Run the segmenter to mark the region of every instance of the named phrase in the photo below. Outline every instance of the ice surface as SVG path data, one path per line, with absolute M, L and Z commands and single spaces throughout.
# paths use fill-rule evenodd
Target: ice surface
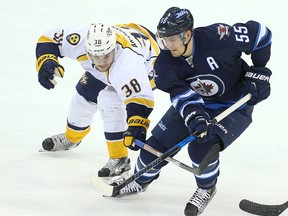
M 1 152 L 0 161 L 0 216 L 93 216 L 97 215 L 120 216 L 169 216 L 183 215 L 185 204 L 196 189 L 193 175 L 172 165 L 166 166 L 157 182 L 153 183 L 145 193 L 120 199 L 112 198 L 104 198 L 90 185 L 88 177 L 91 171 L 100 169 L 108 159 L 103 132 L 102 121 L 97 113 L 93 122 L 91 131 L 78 148 L 68 152 L 48 153 L 39 153 L 38 151 L 44 138 L 64 131 L 70 99 L 75 92 L 75 85 L 83 72 L 79 64 L 66 58 L 61 61 L 66 70 L 64 80 L 58 80 L 58 86 L 49 92 L 38 84 L 35 66 L 35 47 L 38 37 L 47 30 L 59 27 L 82 25 L 96 21 L 111 23 L 120 23 L 137 22 L 155 31 L 158 20 L 168 7 L 177 6 L 189 8 L 193 14 L 195 21 L 195 27 L 208 25 L 217 22 L 232 24 L 236 22 L 245 22 L 251 19 L 259 21 L 269 26 L 273 33 L 272 57 L 268 65 L 274 73 L 271 79 L 272 87 L 272 96 L 255 108 L 253 125 L 230 147 L 221 156 L 221 173 L 218 183 L 218 192 L 203 215 L 212 216 L 232 216 L 247 215 L 238 208 L 239 201 L 244 198 L 267 204 L 279 204 L 288 200 L 288 171 L 287 110 L 287 82 L 288 78 L 287 67 L 287 38 L 288 32 L 287 7 L 283 0 L 273 2 L 256 0 L 252 1 L 245 0 L 235 2 L 226 0 L 210 1 L 173 0 L 119 1 L 114 0 L 98 1 L 52 0 L 48 1 L 30 0 L 1 1 L 0 12 L 1 42 L 0 123 Z M 155 91 L 156 107 L 152 115 L 152 128 L 169 105 L 168 95 Z M 185 148 L 176 156 L 179 160 L 190 163 Z M 131 152 L 132 164 L 136 160 L 138 152 Z M 282 215 L 288 215 L 287 211 Z

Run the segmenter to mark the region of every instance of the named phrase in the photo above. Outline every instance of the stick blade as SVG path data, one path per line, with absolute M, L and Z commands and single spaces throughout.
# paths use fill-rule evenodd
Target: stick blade
M 267 216 L 277 216 L 281 214 L 288 206 L 288 202 L 285 203 L 281 205 L 267 205 L 256 203 L 246 199 L 243 199 L 239 204 L 240 209 L 248 213 L 256 215 Z
M 209 151 L 203 159 L 200 164 L 197 171 L 193 173 L 197 174 L 195 175 L 200 175 L 204 173 L 211 162 L 215 157 L 215 155 L 219 154 L 219 153 L 221 149 L 220 143 L 219 145 L 218 143 L 214 145 Z
M 89 179 L 92 186 L 104 196 L 111 197 L 113 195 L 113 191 L 114 187 L 110 185 L 104 183 L 102 179 L 97 176 L 99 175 L 95 172 L 93 170 L 90 174 Z

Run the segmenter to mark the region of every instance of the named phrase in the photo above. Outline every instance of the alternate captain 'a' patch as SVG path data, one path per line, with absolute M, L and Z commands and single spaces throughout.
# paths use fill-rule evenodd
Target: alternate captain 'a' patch
M 79 43 L 80 39 L 80 35 L 76 33 L 75 33 L 68 35 L 66 38 L 66 40 L 72 45 L 77 45 Z

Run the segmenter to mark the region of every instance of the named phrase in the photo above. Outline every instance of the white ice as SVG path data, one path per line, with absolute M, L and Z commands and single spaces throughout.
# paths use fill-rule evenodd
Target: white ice
M 119 23 L 138 22 L 155 32 L 157 23 L 168 7 L 173 6 L 187 7 L 194 14 L 195 27 L 208 25 L 217 22 L 232 24 L 238 22 L 245 22 L 251 19 L 266 24 L 273 32 L 272 56 L 268 65 L 274 73 L 271 79 L 272 93 L 269 99 L 255 107 L 253 124 L 237 141 L 221 154 L 221 174 L 218 180 L 218 192 L 202 216 L 229 216 L 248 215 L 239 209 L 238 204 L 241 199 L 246 198 L 266 204 L 279 204 L 288 200 L 288 181 L 287 100 L 287 87 L 288 74 L 286 62 L 288 48 L 287 43 L 288 32 L 287 5 L 284 0 L 272 1 L 249 0 L 237 1 L 224 0 L 212 1 L 172 0 L 120 1 L 112 0 L 100 1 L 52 0 L 48 1 L 34 0 L 2 0 L 0 8 L 0 41 L 1 45 L 0 72 L 0 111 L 0 216 L 93 216 L 97 215 L 120 216 L 169 216 L 182 215 L 186 203 L 196 189 L 193 175 L 170 164 L 163 170 L 160 178 L 150 186 L 145 193 L 125 198 L 104 198 L 90 185 L 88 177 L 91 171 L 100 169 L 106 162 L 108 158 L 100 116 L 96 115 L 90 132 L 78 148 L 68 152 L 50 153 L 38 153 L 42 141 L 48 136 L 64 132 L 70 99 L 75 92 L 75 85 L 83 73 L 79 64 L 68 59 L 60 60 L 67 71 L 63 80 L 58 79 L 58 86 L 53 90 L 49 91 L 41 87 L 37 80 L 37 73 L 35 69 L 35 47 L 38 37 L 47 30 L 59 27 L 84 25 L 96 21 L 111 23 Z M 152 117 L 152 129 L 170 103 L 167 94 L 155 91 L 156 107 Z M 175 158 L 189 164 L 187 152 L 185 148 Z M 136 160 L 138 152 L 131 152 L 132 164 Z M 282 214 L 288 215 L 288 210 Z

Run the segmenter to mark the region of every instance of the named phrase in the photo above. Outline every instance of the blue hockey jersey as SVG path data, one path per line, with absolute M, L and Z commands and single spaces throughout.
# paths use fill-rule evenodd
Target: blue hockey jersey
M 205 108 L 212 109 L 216 109 L 230 106 L 242 96 L 242 89 L 244 82 L 244 75 L 249 69 L 249 65 L 240 57 L 243 53 L 250 55 L 254 67 L 264 67 L 269 60 L 271 44 L 272 33 L 266 26 L 254 21 L 250 21 L 246 23 L 237 23 L 232 26 L 221 23 L 212 24 L 210 26 L 195 28 L 193 34 L 193 49 L 192 56 L 187 58 L 181 57 L 173 57 L 169 51 L 163 50 L 158 57 L 154 65 L 156 85 L 158 89 L 162 90 L 169 93 L 174 107 L 178 110 L 182 117 L 184 117 L 184 108 L 186 113 Z

